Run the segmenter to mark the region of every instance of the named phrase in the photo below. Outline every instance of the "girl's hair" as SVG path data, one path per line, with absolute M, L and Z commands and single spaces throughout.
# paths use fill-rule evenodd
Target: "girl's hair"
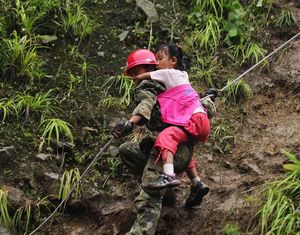
M 175 44 L 164 44 L 157 49 L 156 53 L 160 52 L 165 52 L 168 56 L 170 58 L 174 56 L 177 58 L 177 63 L 175 68 L 184 71 L 188 71 L 190 67 L 190 62 L 191 62 L 189 58 L 185 56 L 183 51 L 181 47 L 180 47 Z

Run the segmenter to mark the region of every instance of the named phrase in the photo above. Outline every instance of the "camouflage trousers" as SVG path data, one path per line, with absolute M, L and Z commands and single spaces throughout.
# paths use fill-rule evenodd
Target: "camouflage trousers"
M 150 235 L 155 234 L 157 224 L 162 208 L 162 199 L 166 191 L 167 190 L 147 190 L 143 189 L 143 186 L 154 180 L 156 180 L 162 170 L 162 161 L 160 160 L 155 164 L 158 152 L 153 146 L 150 140 L 147 146 L 138 142 L 122 144 L 119 149 L 120 156 L 122 160 L 134 174 L 142 175 L 141 191 L 135 200 L 135 204 L 137 211 L 137 217 L 131 229 L 127 234 L 130 235 L 142 235 L 140 234 Z M 193 148 L 192 144 L 184 143 L 179 146 L 177 152 L 174 157 L 174 169 L 176 173 L 181 173 L 187 168 L 190 161 L 191 161 Z

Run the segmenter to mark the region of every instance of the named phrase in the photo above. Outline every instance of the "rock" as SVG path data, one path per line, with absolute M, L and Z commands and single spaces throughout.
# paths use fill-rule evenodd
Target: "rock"
M 129 32 L 130 31 L 126 30 L 124 31 L 119 35 L 118 36 L 120 40 L 120 41 L 124 41 L 127 36 Z
M 159 17 L 154 5 L 151 1 L 145 0 L 136 0 L 136 5 L 142 9 L 147 16 L 149 20 L 149 21 L 154 22 L 158 21 Z
M 210 154 L 203 154 L 202 157 L 210 162 L 214 161 L 213 160 L 213 156 Z
M 52 42 L 56 40 L 57 40 L 57 36 L 53 35 L 52 36 L 50 35 L 42 35 L 38 36 L 41 38 L 43 44 L 49 44 L 47 43 Z
M 21 190 L 12 186 L 8 186 L 6 185 L 1 187 L 6 191 L 7 191 L 8 201 L 9 206 L 16 210 L 19 208 L 24 206 L 30 202 L 30 201 L 27 197 L 25 193 Z
M 14 146 L 10 146 L 8 147 L 4 147 L 0 148 L 0 167 L 5 167 L 11 159 L 13 151 L 14 153 L 15 151 L 15 150 Z
M 37 158 L 44 161 L 48 160 L 52 158 L 58 158 L 57 155 L 50 154 L 40 153 L 36 155 L 36 159 Z
M 46 191 L 47 194 L 56 194 L 58 193 L 60 184 L 59 179 L 59 174 L 54 172 L 37 172 L 35 171 L 31 173 L 30 180 L 29 182 L 31 186 L 34 190 L 39 191 L 43 190 Z
M 262 174 L 260 170 L 256 164 L 245 161 L 245 162 L 242 163 L 238 165 L 238 167 L 241 173 L 255 172 L 256 173 L 259 175 L 261 175 Z
M 100 225 L 98 231 L 97 229 L 97 234 L 124 234 L 129 230 L 133 223 L 135 219 L 136 215 L 134 207 L 131 201 L 125 201 L 121 202 L 117 202 L 112 204 L 108 204 L 100 210 Z
M 0 234 L 3 235 L 10 235 L 9 231 L 5 228 L 0 226 Z

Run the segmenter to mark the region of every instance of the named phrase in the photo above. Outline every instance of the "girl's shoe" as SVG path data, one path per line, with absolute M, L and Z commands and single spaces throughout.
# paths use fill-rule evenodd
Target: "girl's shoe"
M 148 189 L 161 190 L 159 189 L 170 188 L 175 187 L 180 185 L 180 180 L 177 179 L 175 174 L 174 176 L 173 176 L 162 173 L 155 181 L 148 184 L 149 185 L 144 186 L 144 188 Z

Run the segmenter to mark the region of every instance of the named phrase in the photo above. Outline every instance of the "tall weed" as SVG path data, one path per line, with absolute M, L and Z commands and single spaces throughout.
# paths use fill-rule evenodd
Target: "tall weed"
M 39 128 L 42 133 L 42 140 L 39 147 L 40 152 L 46 140 L 49 146 L 51 141 L 56 140 L 57 143 L 60 142 L 62 136 L 68 138 L 71 143 L 73 143 L 74 138 L 71 129 L 72 126 L 68 123 L 67 122 L 60 119 L 55 118 L 53 119 L 47 119 L 43 120 L 39 126 Z
M 75 186 L 75 199 L 76 199 L 80 196 L 81 190 L 81 188 L 79 182 L 80 176 L 80 172 L 78 168 L 75 168 L 68 171 L 68 170 L 65 171 L 62 176 L 60 182 L 60 186 L 58 198 L 62 200 L 66 198 L 70 191 L 73 186 Z
M 44 74 L 43 69 L 44 62 L 38 57 L 37 52 L 38 47 L 32 39 L 27 36 L 20 37 L 15 30 L 11 39 L 3 39 L 4 45 L 2 49 L 3 63 L 1 66 L 3 71 L 6 75 L 8 77 L 12 78 L 13 80 L 25 78 L 29 79 L 32 84 L 35 80 L 39 80 Z
M 0 224 L 5 226 L 7 228 L 11 228 L 12 222 L 12 220 L 8 212 L 8 203 L 7 192 L 5 190 L 1 189 L 0 190 Z
M 249 98 L 253 96 L 253 93 L 251 88 L 245 81 L 241 80 L 238 81 L 232 84 L 231 85 L 232 79 L 228 79 L 230 80 L 227 80 L 227 84 L 231 84 L 223 91 L 222 101 L 225 103 L 230 104 L 237 104 L 242 100 L 248 99 Z
M 295 234 L 299 234 L 299 225 L 300 221 L 299 206 L 300 184 L 300 162 L 296 156 L 286 151 L 283 151 L 283 154 L 288 158 L 291 163 L 284 165 L 284 168 L 287 170 L 285 176 L 281 179 L 272 182 L 267 185 L 266 192 L 266 199 L 262 206 L 257 215 L 259 219 L 259 223 L 256 229 L 260 234 L 269 234 L 267 235 L 275 234 L 286 235 Z

